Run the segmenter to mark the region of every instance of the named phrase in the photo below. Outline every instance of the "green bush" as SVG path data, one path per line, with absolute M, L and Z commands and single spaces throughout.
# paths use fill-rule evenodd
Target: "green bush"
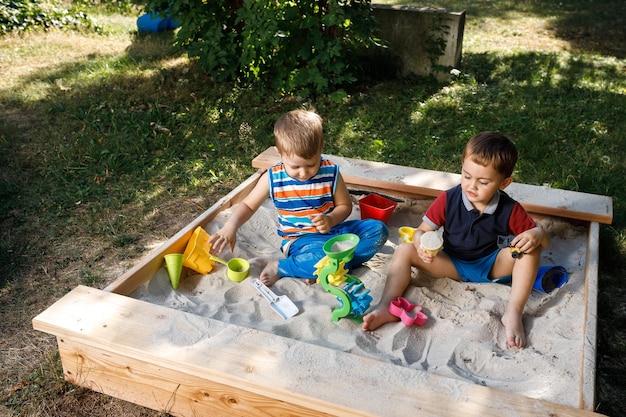
M 375 23 L 371 11 L 371 0 L 175 0 L 169 2 L 150 0 L 146 7 L 146 11 L 175 18 L 182 26 L 177 35 L 177 44 L 183 47 L 190 57 L 196 57 L 200 65 L 217 80 L 228 81 L 237 80 L 247 83 L 258 82 L 277 91 L 299 91 L 305 95 L 311 92 L 319 93 L 332 91 L 356 81 L 360 70 L 354 57 L 377 44 L 374 37 Z
M 0 35 L 12 32 L 24 32 L 35 29 L 42 29 L 46 30 L 54 28 L 60 29 L 65 28 L 97 28 L 97 26 L 84 12 L 78 11 L 72 11 L 59 7 L 54 6 L 39 0 L 5 0 L 0 3 Z

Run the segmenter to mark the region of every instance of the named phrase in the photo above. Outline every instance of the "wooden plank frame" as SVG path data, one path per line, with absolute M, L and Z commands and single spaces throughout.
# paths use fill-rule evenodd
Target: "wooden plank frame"
M 598 247 L 599 222 L 610 222 L 612 207 L 610 198 L 569 192 L 565 196 L 578 204 L 553 207 L 533 203 L 532 190 L 524 186 L 528 198 L 522 202 L 539 214 L 558 215 L 588 224 L 588 246 L 585 286 L 585 318 L 582 345 L 580 399 L 579 409 L 531 398 L 322 347 L 137 300 L 127 296 L 152 277 L 163 265 L 163 255 L 182 251 L 196 226 L 206 226 L 217 214 L 242 200 L 277 156 L 271 147 L 252 162 L 259 170 L 231 192 L 103 290 L 79 286 L 33 319 L 33 328 L 56 336 L 66 380 L 78 385 L 157 410 L 179 416 L 286 415 L 309 416 L 503 416 L 594 416 L 595 364 Z M 383 180 L 398 166 L 349 159 L 349 168 L 342 171 L 349 186 L 399 197 L 432 197 L 458 179 L 450 174 L 406 168 L 407 177 L 392 181 Z M 298 361 L 298 368 L 281 366 L 287 358 Z M 170 336 L 173 330 L 184 335 L 185 344 Z M 546 203 L 546 195 L 554 191 L 535 187 Z M 374 402 L 364 402 L 360 398 L 381 398 Z M 394 381 L 393 386 L 379 386 L 384 381 Z
M 418 195 L 422 196 L 435 197 L 447 189 L 460 183 L 460 174 L 455 174 L 370 161 L 366 161 L 329 155 L 324 156 L 340 165 L 343 178 L 348 186 L 363 187 L 370 190 L 410 197 Z M 534 214 L 547 215 L 591 222 L 610 224 L 613 218 L 612 197 L 530 185 L 513 182 L 505 191 L 524 206 L 527 211 Z M 267 169 L 280 160 L 275 147 L 270 147 L 252 161 L 253 168 Z

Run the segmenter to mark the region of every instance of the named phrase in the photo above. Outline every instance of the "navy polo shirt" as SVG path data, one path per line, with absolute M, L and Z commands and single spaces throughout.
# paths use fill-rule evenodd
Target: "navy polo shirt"
M 429 208 L 423 219 L 426 223 L 435 229 L 443 227 L 444 250 L 449 256 L 468 261 L 479 259 L 492 253 L 498 249 L 498 236 L 505 236 L 516 235 L 526 230 L 536 227 L 536 222 L 521 206 L 521 205 L 501 190 L 496 193 L 482 214 L 478 212 L 469 201 L 459 185 L 441 194 Z

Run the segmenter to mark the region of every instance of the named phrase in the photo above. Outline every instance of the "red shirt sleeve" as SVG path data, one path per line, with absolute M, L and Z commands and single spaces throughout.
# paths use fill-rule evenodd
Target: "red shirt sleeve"
M 442 192 L 429 207 L 425 213 L 425 217 L 429 219 L 433 223 L 439 227 L 444 226 L 445 224 L 445 216 L 446 198 L 447 194 L 446 192 Z
M 517 235 L 525 231 L 533 228 L 537 226 L 536 222 L 524 208 L 518 203 L 516 203 L 513 208 L 511 215 L 509 219 L 509 228 L 514 235 Z

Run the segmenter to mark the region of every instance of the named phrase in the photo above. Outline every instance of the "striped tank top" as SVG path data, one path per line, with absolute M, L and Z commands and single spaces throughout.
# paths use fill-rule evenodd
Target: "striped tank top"
M 270 194 L 278 214 L 279 227 L 277 233 L 285 239 L 291 239 L 306 233 L 318 232 L 311 222 L 311 216 L 330 213 L 334 207 L 333 197 L 339 172 L 339 167 L 329 160 L 322 158 L 319 170 L 316 175 L 304 182 L 292 178 L 288 175 L 282 162 L 271 167 L 269 171 L 269 182 Z

